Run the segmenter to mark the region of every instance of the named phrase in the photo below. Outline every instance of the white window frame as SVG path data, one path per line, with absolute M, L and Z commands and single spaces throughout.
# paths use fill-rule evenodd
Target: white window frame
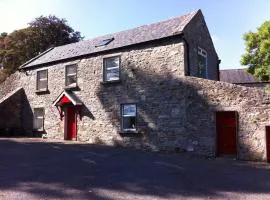
M 74 87 L 72 86 L 76 87 L 77 85 L 77 73 L 78 65 L 76 64 L 72 64 L 70 65 L 66 65 L 65 68 L 65 86 L 68 87 Z M 75 76 L 76 78 L 76 79 L 75 83 L 74 83 L 67 85 L 67 80 L 68 76 Z M 76 68 L 76 72 L 72 74 L 67 74 L 67 68 L 70 67 L 75 67 Z
M 44 123 L 45 109 L 42 107 L 38 107 L 40 108 L 34 108 L 34 120 L 33 129 L 37 131 L 44 131 Z M 42 126 L 41 128 L 37 128 L 37 119 L 42 119 Z M 43 115 L 41 116 L 36 116 L 36 112 L 38 112 L 35 110 L 42 110 Z
M 44 69 L 42 70 L 38 70 L 36 74 L 36 90 L 39 91 L 47 91 L 48 89 L 48 69 Z M 39 88 L 39 82 L 44 81 L 46 80 L 46 88 Z M 39 80 L 39 73 L 44 72 L 42 71 L 46 71 L 46 78 L 40 78 Z
M 206 50 L 202 49 L 204 48 L 198 47 L 198 55 L 200 55 L 205 58 L 205 78 L 208 78 L 208 59 Z
M 125 132 L 136 132 L 137 130 L 137 104 L 135 103 L 125 103 L 121 104 L 121 130 Z M 135 117 L 135 128 L 124 128 L 124 118 L 127 117 Z M 128 106 L 129 105 L 134 105 L 136 110 L 135 111 L 135 115 L 124 115 L 124 106 Z
M 120 71 L 121 61 L 121 57 L 119 56 L 114 56 L 110 57 L 107 57 L 103 58 L 103 81 L 106 82 L 110 82 L 119 81 L 120 79 Z M 107 71 L 112 69 L 119 69 L 118 78 L 119 79 L 115 79 L 109 80 L 107 78 Z M 114 59 L 112 58 L 118 58 L 118 67 L 107 67 L 106 64 L 107 63 L 106 60 L 110 59 Z

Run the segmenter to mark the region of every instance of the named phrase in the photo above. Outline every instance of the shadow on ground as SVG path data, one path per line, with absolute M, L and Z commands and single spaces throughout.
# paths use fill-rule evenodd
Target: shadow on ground
M 84 144 L 45 142 L 38 139 L 0 139 L 0 194 L 9 199 L 16 199 L 14 192 L 18 194 L 20 198 L 35 199 L 152 199 L 160 199 L 197 197 L 202 198 L 210 197 L 219 198 L 223 198 L 224 193 L 230 192 L 239 193 L 257 194 L 258 193 L 265 194 L 269 193 L 270 178 L 269 167 L 265 164 L 251 164 L 235 161 L 212 160 L 189 158 L 182 154 L 171 155 L 136 151 L 135 150 L 109 147 L 96 145 Z

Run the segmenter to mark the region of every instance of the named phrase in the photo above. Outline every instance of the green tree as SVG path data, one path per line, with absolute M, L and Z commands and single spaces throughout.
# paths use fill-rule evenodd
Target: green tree
M 254 76 L 258 78 L 261 80 L 266 81 L 270 80 L 270 21 L 266 21 L 266 22 L 261 25 L 261 26 L 257 28 L 257 32 L 249 32 L 245 34 L 244 35 L 245 44 L 246 48 L 246 52 L 242 56 L 241 61 L 240 61 L 242 65 L 247 65 L 248 67 L 247 71 L 250 73 L 256 75 Z
M 12 33 L 8 34 L 4 32 L 0 34 L 0 65 L 5 68 L 1 72 L 8 75 L 16 71 L 20 65 L 44 51 L 51 47 L 56 46 L 63 45 L 79 41 L 83 39 L 81 36 L 80 32 L 74 31 L 67 23 L 66 19 L 60 19 L 55 16 L 49 16 L 47 17 L 41 16 L 30 22 L 28 27 L 23 29 L 13 31 Z
M 71 43 L 76 42 L 83 39 L 78 31 L 74 31 L 67 23 L 67 21 L 68 20 L 56 18 L 58 17 L 51 15 L 47 17 L 41 16 L 37 18 L 33 21 L 29 23 L 29 28 L 33 29 L 38 35 L 38 39 L 40 43 L 39 44 L 39 48 L 40 52 L 42 52 L 49 48 L 49 47 L 62 45 Z

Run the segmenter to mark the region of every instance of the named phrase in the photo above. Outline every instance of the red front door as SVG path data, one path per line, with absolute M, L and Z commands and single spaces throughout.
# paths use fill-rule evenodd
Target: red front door
M 66 113 L 66 138 L 67 140 L 71 140 L 76 139 L 76 133 L 77 129 L 76 124 L 76 114 L 74 106 L 70 107 L 68 107 Z
M 223 112 L 217 112 L 216 115 L 216 122 L 217 142 L 217 155 L 232 155 L 236 156 L 237 154 L 237 113 L 233 111 L 225 111 Z
M 267 162 L 270 163 L 270 126 L 266 126 L 266 148 Z

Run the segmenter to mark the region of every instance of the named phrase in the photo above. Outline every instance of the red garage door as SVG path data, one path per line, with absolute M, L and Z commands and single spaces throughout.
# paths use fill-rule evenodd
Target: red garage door
M 236 156 L 237 154 L 237 112 L 233 111 L 225 111 L 223 112 L 217 112 L 216 115 L 216 123 L 217 143 L 217 155 L 231 155 Z

